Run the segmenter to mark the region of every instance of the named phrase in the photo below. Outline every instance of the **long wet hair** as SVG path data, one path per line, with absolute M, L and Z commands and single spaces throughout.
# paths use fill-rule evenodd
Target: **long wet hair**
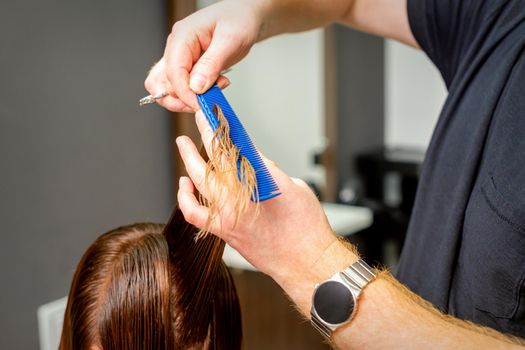
M 242 332 L 239 302 L 232 277 L 229 270 L 222 261 L 224 242 L 212 235 L 208 235 L 195 242 L 194 236 L 199 230 L 185 221 L 180 210 L 176 209 L 167 225 L 144 223 L 117 228 L 102 235 L 89 247 L 79 263 L 72 282 L 65 314 L 59 350 L 82 349 L 210 349 L 225 350 L 241 348 Z
M 166 349 L 197 349 L 234 350 L 242 348 L 242 331 L 239 301 L 230 271 L 222 260 L 225 242 L 213 235 L 207 234 L 207 229 L 201 230 L 186 222 L 180 210 L 176 207 L 167 225 L 145 223 L 121 227 L 103 234 L 88 248 L 78 265 L 72 282 L 65 314 L 59 350 L 88 349 L 125 349 L 129 350 Z M 232 143 L 213 142 L 214 156 L 209 162 L 209 168 L 215 171 L 217 177 L 228 176 L 239 167 Z M 240 216 L 253 194 L 254 172 L 250 165 L 241 164 L 239 169 L 242 181 L 234 186 L 242 199 L 234 204 Z M 227 127 L 219 109 L 221 125 L 215 136 L 227 135 Z M 213 216 L 220 209 L 218 197 L 208 202 Z M 229 165 L 225 169 L 224 158 Z

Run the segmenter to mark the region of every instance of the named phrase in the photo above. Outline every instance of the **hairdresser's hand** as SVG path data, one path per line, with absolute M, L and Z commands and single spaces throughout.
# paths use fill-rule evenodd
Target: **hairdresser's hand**
M 216 81 L 222 88 L 230 84 L 225 76 L 220 76 L 220 72 L 236 63 L 246 56 L 259 34 L 261 26 L 262 8 L 259 1 L 224 1 L 205 8 L 175 23 L 168 38 L 163 58 L 151 70 L 145 82 L 146 89 L 153 95 L 166 91 L 171 95 L 158 100 L 159 104 L 173 111 L 187 111 L 198 110 L 198 104 L 194 93 L 203 93 Z
M 356 256 L 349 256 L 346 247 L 342 247 L 339 241 L 333 233 L 317 198 L 304 181 L 289 177 L 270 161 L 265 161 L 282 194 L 272 199 L 259 203 L 258 214 L 254 203 L 250 203 L 250 209 L 236 222 L 236 216 L 233 211 L 235 195 L 223 196 L 224 204 L 219 217 L 212 223 L 210 231 L 223 239 L 240 253 L 257 268 L 274 278 L 293 297 L 294 290 L 305 284 L 307 288 L 313 288 L 314 284 L 336 272 L 349 264 Z M 199 154 L 197 148 L 189 138 L 183 136 L 176 140 L 190 178 L 184 177 L 180 179 L 178 198 L 179 205 L 187 221 L 200 228 L 205 225 L 208 217 L 208 208 L 199 204 L 194 192 L 194 185 L 205 198 L 214 197 L 210 192 L 217 188 L 224 188 L 224 181 L 237 181 L 236 172 L 229 171 L 230 178 L 212 173 L 205 184 L 206 163 Z M 204 144 L 210 154 L 210 145 L 213 133 L 201 111 L 196 114 L 197 124 L 201 133 Z M 336 255 L 337 251 L 343 251 L 342 256 Z M 309 305 L 308 300 L 301 305 Z M 330 261 L 326 262 L 327 256 Z

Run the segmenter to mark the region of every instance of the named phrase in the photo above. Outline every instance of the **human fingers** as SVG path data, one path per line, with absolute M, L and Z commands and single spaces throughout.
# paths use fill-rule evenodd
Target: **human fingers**
M 199 110 L 195 115 L 197 126 L 207 155 L 214 167 L 217 173 L 224 175 L 228 173 L 237 173 L 236 161 L 238 156 L 237 152 L 231 152 L 230 148 L 225 146 L 224 142 L 228 143 L 229 135 L 225 140 L 224 135 L 218 136 L 215 131 L 211 128 L 210 124 L 207 119 L 202 110 Z M 225 182 L 227 178 L 232 181 L 237 181 L 237 176 L 232 177 L 228 176 L 221 179 Z M 228 153 L 223 151 L 228 150 Z
M 200 193 L 206 197 L 208 192 L 205 185 L 206 171 L 206 163 L 199 153 L 194 143 L 189 137 L 185 136 L 179 136 L 176 140 L 177 146 L 182 159 L 189 176 L 196 187 Z
M 209 208 L 200 204 L 194 192 L 194 186 L 190 178 L 184 176 L 179 179 L 179 189 L 177 193 L 177 198 L 179 207 L 186 221 L 191 224 L 200 229 L 206 228 L 209 232 L 230 243 L 232 238 L 228 235 L 228 231 L 223 230 L 223 225 L 220 216 L 211 217 L 211 222 L 208 222 L 210 212 Z
M 165 60 L 163 58 L 153 66 L 148 75 L 144 83 L 146 90 L 153 96 L 161 95 L 165 93 L 170 93 L 172 89 L 165 75 Z M 158 104 L 167 109 L 174 112 L 192 112 L 193 109 L 180 100 L 176 95 L 172 94 L 155 100 Z
M 231 223 L 232 212 L 230 207 L 226 205 L 226 199 L 228 195 L 223 186 L 217 182 L 212 172 L 206 173 L 206 165 L 193 143 L 188 137 L 182 136 L 177 139 L 177 145 L 189 176 L 189 178 L 179 180 L 179 191 L 177 195 L 180 207 L 187 221 L 200 228 L 206 227 L 211 232 L 225 240 L 228 241 L 228 237 L 222 235 L 228 233 L 234 224 Z M 211 211 L 205 206 L 201 205 L 193 193 L 194 185 L 202 196 L 212 203 L 220 204 L 221 212 L 217 215 L 213 215 L 211 222 L 207 222 Z M 218 202 L 222 199 L 224 203 Z
M 175 23 L 168 38 L 164 54 L 166 69 L 166 76 L 175 94 L 179 98 L 187 105 L 198 111 L 198 104 L 194 93 L 203 93 L 219 79 L 220 71 L 238 62 L 245 57 L 259 36 L 264 15 L 263 7 L 252 2 L 240 1 L 222 1 L 209 6 Z
M 204 227 L 207 221 L 209 215 L 209 211 L 207 207 L 201 205 L 197 199 L 194 192 L 194 186 L 192 182 L 188 177 L 182 176 L 179 180 L 179 188 L 177 194 L 177 198 L 179 206 L 183 214 L 186 221 L 191 224 L 199 228 Z
M 191 71 L 189 85 L 192 91 L 196 93 L 202 93 L 208 90 L 215 82 L 219 80 L 220 73 L 222 69 L 226 68 L 227 62 L 234 53 L 239 50 L 237 43 L 227 34 L 216 31 L 208 48 L 193 66 Z
M 147 91 L 152 95 L 156 95 L 167 90 L 167 81 L 165 75 L 165 65 L 164 58 L 160 59 L 150 70 L 144 82 L 144 86 Z
M 198 110 L 199 106 L 195 97 L 195 93 L 204 93 L 212 84 L 216 82 L 220 89 L 226 89 L 230 84 L 230 80 L 226 77 L 222 75 L 219 75 L 220 71 L 215 78 L 210 84 L 206 83 L 206 87 L 196 91 L 197 90 L 192 91 L 187 88 L 188 84 L 188 71 L 190 66 L 187 64 L 179 65 L 174 64 L 165 70 L 165 78 L 166 82 L 163 84 L 157 81 L 162 80 L 155 75 L 152 76 L 152 83 L 156 83 L 157 87 L 159 85 L 169 86 L 169 90 L 167 92 L 175 99 L 170 103 L 168 98 L 166 101 L 158 101 L 162 106 L 173 111 L 177 111 Z M 175 52 L 180 53 L 169 61 L 178 60 L 187 61 L 188 59 L 184 54 L 184 48 L 175 48 Z M 199 80 L 201 78 L 197 77 L 195 79 Z M 161 65 L 159 68 L 163 68 Z
M 153 82 L 149 81 L 149 82 L 145 84 L 148 88 L 146 89 L 153 96 L 159 95 L 163 94 L 167 92 L 169 95 L 157 99 L 156 103 L 169 110 L 173 112 L 185 112 L 189 113 L 194 112 L 194 109 L 190 107 L 183 102 L 173 94 L 171 96 L 168 89 L 164 87 L 169 84 L 156 84 L 161 87 L 155 87 Z M 222 89 L 227 88 L 230 84 L 230 80 L 222 75 L 217 82 L 218 86 Z
M 169 93 L 172 89 L 166 77 L 165 73 L 165 59 L 161 58 L 150 70 L 144 82 L 144 86 L 147 91 L 153 96 L 157 96 Z
M 171 34 L 169 35 L 164 55 L 166 61 L 165 72 L 167 80 L 172 88 L 171 92 L 183 101 L 187 105 L 195 110 L 198 110 L 198 103 L 194 92 L 189 87 L 189 73 L 193 65 L 194 60 L 198 57 L 200 50 L 200 43 L 198 38 L 195 34 L 181 27 L 178 21 L 174 26 Z
M 216 82 L 219 87 L 219 88 L 223 89 L 227 88 L 230 84 L 230 80 L 225 76 L 221 75 L 217 80 L 217 82 Z
M 202 110 L 200 110 L 195 113 L 195 118 L 198 129 L 201 136 L 201 139 L 205 148 L 209 158 L 211 159 L 213 156 L 211 148 L 212 141 L 215 134 L 205 116 Z
M 158 99 L 157 98 L 156 102 L 163 107 L 173 112 L 185 112 L 190 113 L 194 112 L 194 109 L 187 105 L 178 98 L 177 99 L 176 95 L 173 93 Z M 218 86 L 222 89 L 227 88 L 230 84 L 230 80 L 226 77 L 220 76 L 217 82 Z M 167 89 L 166 92 L 171 93 Z
M 194 144 L 191 139 L 186 136 L 181 136 L 176 139 L 176 142 L 182 159 L 189 176 L 199 192 L 208 200 L 213 201 L 217 201 L 220 197 L 225 202 L 226 188 L 216 178 L 214 173 L 210 171 L 207 172 L 207 165 Z
M 173 112 L 183 112 L 190 113 L 194 112 L 193 108 L 190 107 L 185 104 L 179 99 L 175 97 L 171 96 L 167 96 L 159 99 L 158 98 L 156 102 L 163 107 Z

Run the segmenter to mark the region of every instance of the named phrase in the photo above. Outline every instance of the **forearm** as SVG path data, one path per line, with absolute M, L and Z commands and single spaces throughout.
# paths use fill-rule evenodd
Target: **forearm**
M 491 329 L 479 326 L 444 315 L 413 293 L 408 290 L 387 273 L 383 273 L 365 289 L 359 302 L 359 308 L 355 319 L 337 332 L 334 336 L 335 343 L 342 348 L 360 348 L 366 344 L 367 349 L 422 349 L 426 348 L 439 349 L 505 349 L 520 348 L 518 339 L 506 336 Z
M 425 348 L 440 349 L 504 349 L 521 348 L 519 339 L 507 336 L 488 328 L 482 327 L 444 315 L 403 286 L 386 272 L 381 272 L 377 278 L 364 289 L 359 299 L 357 313 L 352 321 L 335 332 L 333 338 L 335 345 L 342 349 L 387 349 L 421 349 Z M 329 278 L 335 273 L 350 265 L 359 258 L 341 242 L 335 242 L 325 252 L 307 271 L 303 278 L 290 278 L 285 281 L 278 281 L 305 316 L 310 317 L 311 299 L 315 284 Z
M 337 22 L 350 26 L 358 30 L 399 41 L 414 47 L 419 47 L 413 36 L 409 25 L 406 0 L 333 0 L 329 1 L 319 0 L 260 0 L 259 7 L 262 20 L 262 25 L 258 40 L 262 40 L 282 33 L 303 31 L 325 26 L 332 23 Z
M 322 0 L 262 0 L 259 2 L 263 21 L 261 31 L 258 39 L 261 40 L 283 33 L 298 32 L 322 27 L 334 22 L 343 20 L 351 9 L 355 0 L 332 0 L 328 1 Z

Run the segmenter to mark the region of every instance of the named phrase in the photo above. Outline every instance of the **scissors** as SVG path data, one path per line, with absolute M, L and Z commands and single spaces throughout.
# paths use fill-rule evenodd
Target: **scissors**
M 164 91 L 155 95 L 149 95 L 144 97 L 139 100 L 139 106 L 143 106 L 149 104 L 155 103 L 158 99 L 160 99 L 169 95 L 168 91 Z M 228 69 L 224 70 L 219 74 L 223 75 L 231 71 L 231 67 Z

